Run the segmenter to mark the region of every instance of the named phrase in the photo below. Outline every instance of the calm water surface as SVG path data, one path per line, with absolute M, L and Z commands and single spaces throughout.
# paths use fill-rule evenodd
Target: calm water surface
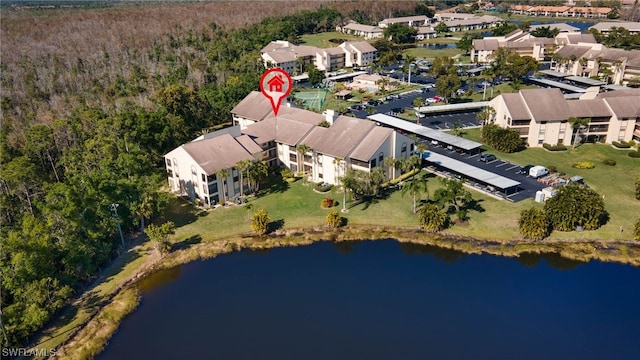
M 401 244 L 390 240 L 384 241 L 334 244 L 326 242 L 303 247 L 274 249 L 268 252 L 243 251 L 157 273 L 142 284 L 143 298 L 140 307 L 124 321 L 99 359 L 537 359 L 639 359 L 640 352 L 640 269 L 622 265 L 594 262 L 583 264 L 552 256 L 544 258 L 532 255 L 520 259 L 469 255 L 432 247 Z

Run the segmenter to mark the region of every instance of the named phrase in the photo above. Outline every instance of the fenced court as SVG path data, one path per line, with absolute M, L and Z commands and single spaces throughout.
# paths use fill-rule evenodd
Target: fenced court
M 315 90 L 297 92 L 293 95 L 295 99 L 302 101 L 302 105 L 310 109 L 319 110 L 324 106 L 325 100 L 327 95 L 329 91 L 325 89 L 319 89 Z

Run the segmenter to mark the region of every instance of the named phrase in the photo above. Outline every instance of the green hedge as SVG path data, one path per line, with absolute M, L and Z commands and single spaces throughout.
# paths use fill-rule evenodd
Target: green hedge
M 549 151 L 563 151 L 567 150 L 567 148 L 566 146 L 562 144 L 552 145 L 545 143 L 543 145 L 544 149 L 548 150 Z
M 612 159 L 607 159 L 603 160 L 603 162 L 605 165 L 614 166 L 616 165 L 616 161 Z
M 614 141 L 613 140 L 612 145 L 618 148 L 625 148 L 623 149 L 631 148 L 631 145 L 628 143 L 624 141 L 620 142 Z
M 640 158 L 640 151 L 632 151 L 628 153 L 628 156 L 632 158 Z

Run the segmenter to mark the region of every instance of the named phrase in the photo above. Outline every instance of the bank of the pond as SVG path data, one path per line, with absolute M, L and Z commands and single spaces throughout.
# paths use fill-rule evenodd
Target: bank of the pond
M 378 226 L 359 226 L 352 225 L 337 229 L 318 227 L 281 230 L 265 236 L 238 235 L 215 241 L 196 243 L 174 243 L 176 250 L 162 258 L 154 259 L 151 265 L 130 275 L 120 286 L 110 302 L 96 313 L 93 317 L 83 324 L 80 330 L 60 347 L 55 358 L 90 359 L 102 350 L 124 317 L 136 308 L 139 300 L 136 284 L 141 279 L 156 271 L 182 265 L 193 261 L 209 259 L 224 254 L 243 249 L 264 250 L 281 247 L 304 246 L 320 241 L 350 241 L 394 239 L 400 242 L 437 246 L 470 254 L 485 254 L 514 257 L 524 254 L 540 254 L 547 253 L 558 254 L 565 258 L 583 262 L 595 261 L 614 262 L 640 266 L 640 244 L 627 241 L 588 241 L 572 240 L 531 242 L 520 240 L 498 240 L 482 239 L 426 233 L 417 228 Z

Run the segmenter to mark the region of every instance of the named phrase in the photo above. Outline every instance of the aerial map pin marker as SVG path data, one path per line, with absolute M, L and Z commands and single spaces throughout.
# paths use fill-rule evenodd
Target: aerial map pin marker
M 273 68 L 264 72 L 260 80 L 260 88 L 263 95 L 269 99 L 274 113 L 276 117 L 283 98 L 286 98 L 290 93 L 292 89 L 292 81 L 290 76 L 287 72 L 280 68 Z

